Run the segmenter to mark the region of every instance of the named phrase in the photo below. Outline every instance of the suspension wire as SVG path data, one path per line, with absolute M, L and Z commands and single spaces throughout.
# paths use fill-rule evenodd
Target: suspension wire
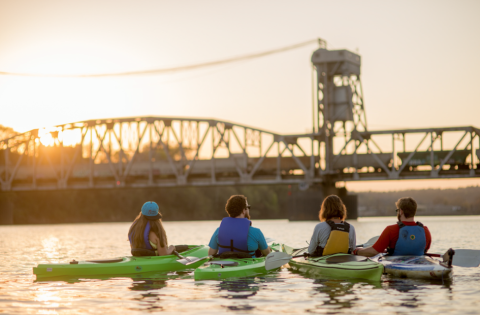
M 314 39 L 292 45 L 267 51 L 220 60 L 196 64 L 166 68 L 147 70 L 114 73 L 92 74 L 75 74 L 71 75 L 45 74 L 34 74 L 22 73 L 6 72 L 0 71 L 0 75 L 20 76 L 37 77 L 79 78 L 106 77 L 128 76 L 135 75 L 159 74 L 186 71 L 214 66 L 246 60 L 258 58 L 283 52 L 295 49 L 309 45 L 313 43 L 318 43 L 321 39 Z

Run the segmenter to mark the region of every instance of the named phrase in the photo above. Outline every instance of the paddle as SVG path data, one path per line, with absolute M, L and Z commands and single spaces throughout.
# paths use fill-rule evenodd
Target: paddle
M 199 261 L 203 259 L 209 258 L 211 256 L 203 257 L 205 258 L 189 257 L 185 257 L 181 255 L 176 251 L 171 252 L 178 257 L 180 259 L 176 261 L 178 262 L 185 265 L 190 265 Z
M 480 264 L 480 250 L 464 249 L 456 249 L 454 250 L 455 254 L 454 253 L 453 257 L 452 265 L 463 267 L 478 267 Z
M 189 259 L 188 261 L 181 259 L 176 261 L 186 265 L 190 265 L 198 262 L 204 260 L 208 259 L 212 259 L 214 257 L 212 256 L 207 256 L 200 258 L 192 257 L 188 257 Z
M 311 256 L 307 253 L 301 255 L 291 256 L 286 253 L 282 252 L 273 252 L 266 256 L 265 265 L 265 269 L 270 270 L 278 268 L 288 263 L 291 259 L 301 257 L 307 257 Z M 349 262 L 358 261 L 365 261 L 369 258 L 363 256 L 349 255 L 343 255 L 339 256 L 328 257 L 326 260 L 326 264 L 332 264 Z
M 268 254 L 265 260 L 265 268 L 266 270 L 270 270 L 278 268 L 284 265 L 289 262 L 292 258 L 299 257 L 303 257 L 303 255 L 299 256 L 291 256 L 286 253 L 282 252 L 270 252 L 272 253 Z
M 358 247 L 369 247 L 373 245 L 378 240 L 380 236 L 377 236 L 373 237 L 363 244 L 357 245 L 355 246 Z
M 292 258 L 305 257 L 309 257 L 308 253 L 296 256 L 291 256 L 285 253 L 281 252 L 271 252 L 266 258 L 265 266 L 266 270 L 276 269 L 289 262 Z M 357 257 L 353 255 L 343 255 L 339 257 L 333 257 L 326 259 L 333 259 L 326 263 L 337 263 L 351 261 L 362 261 L 367 259 L 361 256 Z M 375 236 L 363 244 L 357 245 L 357 247 L 368 247 L 374 244 L 379 237 L 380 236 Z

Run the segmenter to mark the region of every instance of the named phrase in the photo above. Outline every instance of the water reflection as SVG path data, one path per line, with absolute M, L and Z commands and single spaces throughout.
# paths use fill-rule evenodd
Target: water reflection
M 395 290 L 399 292 L 407 293 L 413 291 L 420 290 L 424 290 L 428 286 L 436 286 L 441 288 L 445 288 L 451 291 L 451 287 L 452 283 L 451 281 L 443 282 L 444 283 L 434 280 L 407 279 L 396 279 L 392 278 L 390 279 L 388 278 L 383 281 L 382 286 L 385 289 L 391 289 Z
M 239 279 L 224 280 L 220 282 L 217 286 L 219 289 L 219 291 L 225 293 L 220 295 L 221 298 L 232 300 L 244 301 L 240 303 L 236 303 L 229 305 L 223 305 L 221 306 L 231 311 L 244 312 L 253 311 L 256 307 L 251 305 L 247 299 L 254 297 L 260 291 L 262 286 L 267 282 L 278 282 L 278 278 L 237 278 Z
M 321 304 L 316 306 L 316 308 L 324 308 L 326 307 L 340 309 L 348 309 L 353 307 L 356 301 L 360 300 L 359 295 L 357 291 L 363 287 L 368 287 L 369 289 L 376 288 L 381 288 L 381 284 L 378 282 L 370 282 L 363 280 L 351 280 L 347 281 L 343 280 L 323 279 L 316 279 L 313 284 L 316 286 L 314 296 L 320 293 L 323 301 Z
M 221 291 L 225 291 L 226 294 L 221 296 L 224 298 L 233 299 L 246 299 L 256 295 L 260 288 L 256 282 L 255 278 L 240 278 L 242 279 L 227 280 L 221 281 L 218 286 Z

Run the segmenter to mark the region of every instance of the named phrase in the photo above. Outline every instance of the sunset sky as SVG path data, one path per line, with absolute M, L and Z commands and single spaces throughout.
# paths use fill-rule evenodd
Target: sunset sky
M 362 55 L 362 78 L 369 129 L 423 128 L 472 125 L 480 127 L 479 75 L 480 71 L 480 1 L 472 1 L 197 1 L 48 1 L 0 0 L 0 72 L 39 74 L 89 74 L 143 70 L 172 67 L 224 59 L 277 48 L 320 37 L 327 41 L 329 49 L 348 49 Z M 19 131 L 88 119 L 151 115 L 160 116 L 207 117 L 230 121 L 280 133 L 303 133 L 311 130 L 311 71 L 310 56 L 317 46 L 313 44 L 296 50 L 244 62 L 173 74 L 98 78 L 55 78 L 0 75 L 0 123 Z M 480 180 L 443 180 L 439 181 L 348 183 L 347 188 L 355 190 L 400 189 L 426 187 L 454 187 L 480 184 Z

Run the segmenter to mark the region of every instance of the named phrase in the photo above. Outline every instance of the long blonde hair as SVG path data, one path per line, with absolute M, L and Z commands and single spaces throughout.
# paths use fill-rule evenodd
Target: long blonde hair
M 338 217 L 343 221 L 346 219 L 347 213 L 346 207 L 342 201 L 338 196 L 334 195 L 329 195 L 323 200 L 319 214 L 319 218 L 321 222 L 327 221 L 333 218 Z
M 129 230 L 128 235 L 132 236 L 133 242 L 132 246 L 135 248 L 145 248 L 144 231 L 146 226 L 149 221 L 144 215 L 140 212 L 138 216 L 136 217 Z M 151 231 L 155 233 L 159 239 L 161 247 L 167 247 L 168 245 L 167 237 L 161 219 L 157 219 L 159 220 L 150 221 Z

